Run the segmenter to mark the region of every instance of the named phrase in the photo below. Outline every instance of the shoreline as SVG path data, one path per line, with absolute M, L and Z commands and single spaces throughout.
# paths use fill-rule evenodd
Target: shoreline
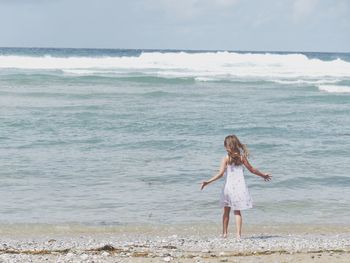
M 95 235 L 102 234 L 135 234 L 140 233 L 144 235 L 171 235 L 175 234 L 196 235 L 204 236 L 209 235 L 220 235 L 222 228 L 221 223 L 214 223 L 192 222 L 194 223 L 172 224 L 134 224 L 112 225 L 99 225 L 72 223 L 63 224 L 41 223 L 0 223 L 0 236 L 4 237 L 33 237 L 45 235 L 57 235 L 72 236 L 82 234 L 91 234 Z M 267 224 L 256 225 L 247 223 L 242 228 L 243 235 L 253 235 L 258 233 L 273 234 L 327 234 L 350 233 L 350 225 L 346 224 L 338 224 L 334 225 L 328 224 L 302 224 L 280 223 L 267 225 Z M 229 234 L 234 234 L 235 229 L 234 218 L 229 223 Z
M 232 224 L 229 229 L 229 237 L 225 239 L 219 237 L 221 225 L 195 224 L 191 225 L 163 225 L 158 227 L 152 226 L 119 226 L 99 228 L 93 227 L 77 228 L 67 228 L 64 232 L 62 227 L 55 231 L 33 232 L 4 233 L 1 226 L 0 261 L 9 262 L 77 262 L 212 262 L 238 262 L 242 260 L 249 262 L 273 262 L 295 262 L 297 259 L 304 262 L 346 262 L 350 254 L 350 228 L 346 226 L 288 225 L 270 226 L 248 226 L 244 229 L 242 240 L 238 241 L 234 238 L 234 228 Z

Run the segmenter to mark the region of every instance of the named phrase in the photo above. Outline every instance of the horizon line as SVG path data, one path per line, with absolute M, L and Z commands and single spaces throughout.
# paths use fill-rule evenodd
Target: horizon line
M 222 49 L 189 49 L 167 48 L 162 49 L 156 48 L 119 48 L 97 47 L 60 47 L 38 46 L 12 46 L 14 47 L 6 46 L 0 46 L 0 49 L 9 49 L 13 48 L 20 49 L 72 49 L 76 50 L 80 49 L 91 50 L 128 50 L 151 51 L 169 51 L 174 52 L 179 51 L 202 52 L 213 52 L 217 51 L 222 52 L 249 52 L 264 53 L 262 52 L 269 53 L 325 53 L 330 53 L 345 54 L 350 53 L 350 51 L 302 51 L 280 50 L 244 50 Z

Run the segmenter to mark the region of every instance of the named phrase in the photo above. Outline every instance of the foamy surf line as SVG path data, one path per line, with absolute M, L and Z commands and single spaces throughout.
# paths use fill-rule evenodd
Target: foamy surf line
M 111 56 L 91 57 L 56 57 L 48 55 L 36 57 L 32 56 L 6 55 L 0 56 L 0 69 L 52 70 L 60 70 L 69 74 L 85 75 L 122 73 L 133 72 L 141 72 L 152 75 L 182 77 L 195 77 L 199 81 L 209 81 L 214 79 L 247 78 L 274 78 L 281 79 L 310 78 L 314 79 L 321 78 L 331 81 L 334 79 L 350 78 L 350 63 L 339 58 L 331 61 L 326 61 L 314 58 L 309 58 L 305 55 L 301 54 L 277 54 L 269 53 L 261 54 L 226 52 L 207 52 L 199 53 L 177 52 L 143 52 L 138 56 L 125 56 L 115 57 Z
M 330 93 L 350 93 L 350 86 L 331 85 L 319 85 L 318 87 L 320 91 L 324 91 Z

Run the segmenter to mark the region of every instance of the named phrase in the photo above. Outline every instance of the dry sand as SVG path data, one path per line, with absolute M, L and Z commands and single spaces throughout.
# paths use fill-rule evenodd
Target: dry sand
M 0 262 L 155 262 L 350 262 L 350 229 L 346 226 L 305 226 L 301 225 L 267 226 L 251 226 L 245 229 L 243 238 L 239 241 L 232 237 L 224 239 L 219 237 L 220 225 L 188 225 L 164 226 L 159 227 L 149 226 L 100 227 L 62 226 L 24 226 L 11 226 L 1 228 Z

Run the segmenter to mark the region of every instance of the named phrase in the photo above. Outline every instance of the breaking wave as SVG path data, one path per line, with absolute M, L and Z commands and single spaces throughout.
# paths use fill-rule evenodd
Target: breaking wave
M 251 53 L 217 52 L 190 53 L 186 52 L 143 52 L 138 56 L 127 56 L 115 57 L 111 56 L 91 57 L 56 57 L 47 55 L 36 57 L 32 56 L 6 55 L 0 55 L 0 68 L 24 69 L 37 70 L 61 70 L 68 74 L 86 75 L 103 74 L 124 74 L 130 72 L 141 71 L 146 74 L 177 77 L 197 77 L 199 81 L 203 81 L 238 77 L 242 78 L 277 78 L 277 81 L 293 78 L 337 78 L 350 77 L 350 63 L 339 58 L 331 61 L 326 61 L 314 58 L 309 58 L 303 54 L 277 54 L 269 53 L 261 54 Z

